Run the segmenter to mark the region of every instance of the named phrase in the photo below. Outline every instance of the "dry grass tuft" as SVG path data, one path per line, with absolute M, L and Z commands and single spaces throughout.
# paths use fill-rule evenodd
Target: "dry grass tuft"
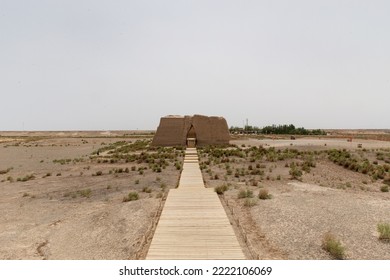
M 219 186 L 214 189 L 217 194 L 220 195 L 224 193 L 224 192 L 228 190 L 228 186 L 224 184 L 224 185 Z
M 322 248 L 329 253 L 332 257 L 333 258 L 339 260 L 345 259 L 345 249 L 342 245 L 340 241 L 336 239 L 336 238 L 331 232 L 327 232 L 324 236 L 323 240 L 322 241 Z
M 377 225 L 377 229 L 379 233 L 379 239 L 385 241 L 390 241 L 390 224 L 388 223 L 380 223 Z
M 270 195 L 268 190 L 266 189 L 262 189 L 259 191 L 258 198 L 263 200 L 270 199 L 273 197 Z
M 248 207 L 252 207 L 256 205 L 257 204 L 257 200 L 253 198 L 246 198 L 244 202 L 244 206 Z
M 138 193 L 133 191 L 134 192 L 131 192 L 126 196 L 123 198 L 123 202 L 125 202 L 137 200 L 139 199 L 139 195 Z
M 252 198 L 253 196 L 253 192 L 251 190 L 247 189 L 248 190 L 240 190 L 238 196 L 238 198 Z

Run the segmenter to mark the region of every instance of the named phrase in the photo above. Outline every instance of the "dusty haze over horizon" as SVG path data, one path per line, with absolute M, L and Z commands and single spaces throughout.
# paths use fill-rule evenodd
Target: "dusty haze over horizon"
M 298 127 L 332 129 L 390 129 L 390 35 L 390 1 L 348 1 L 344 0 L 302 1 L 277 0 L 273 1 L 201 1 L 148 1 L 58 0 L 16 1 L 0 0 L 0 93 L 2 106 L 0 112 L 0 131 L 137 130 L 156 130 L 161 116 L 202 114 L 226 117 L 229 126 L 242 126 L 247 118 L 249 125 L 261 127 L 274 124 L 293 124 Z

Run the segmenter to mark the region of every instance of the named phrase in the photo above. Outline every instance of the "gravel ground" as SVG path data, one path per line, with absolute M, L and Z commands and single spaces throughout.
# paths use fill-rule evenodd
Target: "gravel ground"
M 132 166 L 140 167 L 142 165 L 134 162 L 113 164 L 92 162 L 88 159 L 91 152 L 102 146 L 103 142 L 110 143 L 122 140 L 118 138 L 89 138 L 85 140 L 78 138 L 56 138 L 28 142 L 14 146 L 15 142 L 0 144 L 0 170 L 6 170 L 12 167 L 9 172 L 0 175 L 0 259 L 134 259 L 139 250 L 144 251 L 140 245 L 152 222 L 156 221 L 156 214 L 159 208 L 164 184 L 167 190 L 176 186 L 180 172 L 172 164 L 160 173 L 156 173 L 149 169 L 141 175 L 138 171 L 131 171 Z M 136 191 L 139 195 L 140 200 L 123 203 L 122 199 L 131 191 Z M 52 160 L 81 158 L 85 161 L 60 165 Z M 129 173 L 108 173 L 116 168 L 130 168 Z M 22 178 L 29 174 L 34 174 L 35 178 L 25 182 L 17 181 L 17 178 Z M 93 176 L 98 171 L 104 172 L 101 176 Z M 84 196 L 79 192 L 90 191 Z M 142 190 L 148 186 L 148 193 Z M 6 178 L 12 177 L 12 183 Z
M 12 146 L 12 142 L 0 143 L 0 171 L 13 167 L 8 173 L 0 175 L 0 259 L 132 259 L 160 204 L 161 184 L 166 184 L 167 188 L 174 188 L 180 173 L 172 166 L 157 174 L 148 169 L 143 175 L 136 173 L 108 174 L 114 168 L 130 168 L 133 164 L 97 164 L 88 162 L 88 156 L 104 142 L 109 143 L 120 139 L 72 139 L 61 138 L 34 141 L 18 146 Z M 270 175 L 269 180 L 253 175 L 259 183 L 258 187 L 248 184 L 250 178 L 226 178 L 233 186 L 224 195 L 240 220 L 240 225 L 246 232 L 251 243 L 261 259 L 329 259 L 330 255 L 321 248 L 322 236 L 330 230 L 346 248 L 347 259 L 390 259 L 390 243 L 379 242 L 376 227 L 380 221 L 390 222 L 390 193 L 379 192 L 380 183 L 371 181 L 369 176 L 351 171 L 325 160 L 318 160 L 317 165 L 310 173 L 302 175 L 302 182 L 290 180 L 289 169 L 283 161 L 266 163 L 265 176 Z M 251 188 L 256 195 L 260 187 L 268 188 L 273 197 L 269 200 L 258 200 L 254 207 L 243 207 L 243 199 L 237 199 L 237 193 L 242 188 Z M 213 173 L 219 175 L 219 179 L 212 179 L 204 172 L 207 187 L 214 187 L 225 183 L 226 170 L 213 166 Z M 141 200 L 123 203 L 122 198 L 130 191 L 138 191 Z M 53 159 L 82 158 L 86 161 L 62 165 L 53 163 Z M 92 190 L 90 197 L 73 196 L 66 193 L 74 194 L 86 189 Z M 15 179 L 34 173 L 35 179 L 27 182 L 19 182 Z M 241 160 L 231 164 L 233 169 L 250 164 Z M 323 146 L 324 142 L 318 142 L 317 148 L 330 148 L 331 144 Z M 151 187 L 151 193 L 142 192 L 143 187 Z M 98 171 L 103 171 L 103 176 L 92 176 Z M 314 149 L 312 144 L 301 149 Z M 15 182 L 9 182 L 7 177 L 12 177 Z M 247 146 L 253 142 L 243 141 Z M 288 141 L 280 145 L 290 145 Z M 345 141 L 342 145 L 351 144 Z M 275 178 L 280 175 L 280 180 Z
M 257 242 L 256 235 L 248 235 L 253 239 L 252 243 L 265 259 L 273 258 L 288 259 L 329 259 L 330 257 L 321 247 L 322 238 L 326 232 L 330 231 L 339 239 L 345 248 L 347 259 L 365 260 L 376 259 L 390 259 L 390 244 L 379 241 L 376 227 L 379 222 L 390 222 L 390 197 L 384 194 L 369 192 L 362 192 L 351 190 L 341 190 L 310 184 L 298 182 L 281 183 L 269 188 L 274 198 L 267 200 L 258 200 L 257 205 L 251 208 L 244 207 L 237 201 L 236 208 L 245 222 L 243 226 L 248 233 L 261 233 L 267 242 Z M 231 194 L 231 200 L 236 199 L 235 195 Z M 269 247 L 268 253 L 264 245 Z M 277 251 L 279 254 L 270 254 Z

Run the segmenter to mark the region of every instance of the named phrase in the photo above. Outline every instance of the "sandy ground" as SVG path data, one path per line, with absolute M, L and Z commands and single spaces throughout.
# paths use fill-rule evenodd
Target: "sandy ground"
M 152 226 L 157 221 L 167 189 L 176 187 L 180 172 L 171 165 L 160 174 L 148 169 L 143 174 L 130 170 L 133 165 L 137 169 L 146 164 L 128 163 L 98 163 L 90 159 L 91 153 L 106 144 L 122 140 L 129 141 L 130 137 L 121 139 L 118 134 L 113 137 L 101 137 L 100 132 L 91 135 L 87 138 L 59 136 L 57 131 L 55 137 L 43 138 L 44 134 L 23 141 L 17 140 L 0 143 L 0 171 L 4 171 L 0 178 L 0 259 L 128 259 L 143 258 L 153 233 Z M 331 162 L 324 156 L 320 156 L 311 172 L 303 175 L 301 181 L 291 180 L 287 164 L 292 160 L 272 162 L 261 160 L 265 174 L 261 176 L 244 175 L 239 178 L 227 176 L 223 164 L 210 165 L 213 176 L 202 170 L 206 185 L 211 188 L 224 184 L 230 184 L 230 188 L 221 199 L 227 205 L 224 209 L 234 209 L 234 215 L 228 215 L 237 230 L 238 235 L 244 232 L 252 249 L 244 248 L 247 255 L 254 251 L 260 259 L 330 259 L 330 255 L 321 248 L 322 236 L 328 231 L 333 232 L 345 246 L 347 259 L 390 259 L 390 244 L 379 241 L 376 226 L 379 222 L 390 222 L 390 193 L 380 192 L 381 181 L 374 181 L 367 175 L 348 170 Z M 338 148 L 356 149 L 357 142 L 348 142 L 342 139 L 305 139 L 292 140 L 236 140 L 231 143 L 247 147 L 257 145 L 281 148 L 291 147 L 290 143 L 299 150 L 320 150 Z M 256 196 L 260 189 L 268 189 L 273 198 L 268 200 L 256 200 L 256 205 L 250 207 L 244 206 L 244 199 L 238 199 L 237 194 L 242 189 L 251 189 Z M 363 147 L 367 149 L 367 158 L 375 160 L 376 149 L 390 147 L 389 142 L 361 140 Z M 123 203 L 122 199 L 131 191 L 139 192 L 140 200 Z M 230 162 L 231 168 L 247 168 L 250 163 L 247 159 L 238 159 L 234 163 Z M 129 173 L 108 173 L 116 168 L 130 168 Z M 16 180 L 33 174 L 35 179 L 24 182 Z M 60 159 L 71 159 L 69 163 L 63 164 L 52 162 Z M 247 246 L 242 235 L 240 241 L 243 247 Z M 259 183 L 256 187 L 249 182 L 254 179 Z M 144 187 L 149 187 L 151 192 L 143 192 Z M 104 173 L 100 176 L 92 176 L 99 171 Z M 384 164 L 384 160 L 379 160 L 379 164 Z M 161 188 L 163 184 L 167 186 L 165 190 Z
M 133 163 L 98 164 L 89 160 L 91 152 L 102 146 L 102 142 L 108 143 L 122 140 L 115 138 L 110 139 L 92 138 L 85 139 L 73 138 L 55 138 L 28 142 L 13 146 L 9 143 L 0 143 L 0 170 L 12 169 L 7 173 L 0 176 L 0 245 L 0 259 L 134 259 L 142 256 L 144 236 L 148 236 L 151 226 L 157 219 L 156 215 L 162 202 L 162 193 L 161 184 L 166 184 L 167 188 L 175 188 L 180 173 L 172 166 L 157 174 L 148 169 L 141 175 L 136 171 L 131 171 L 131 167 L 139 164 Z M 140 200 L 123 203 L 122 199 L 131 191 L 138 191 Z M 129 173 L 109 174 L 110 169 L 129 167 Z M 52 160 L 69 159 L 81 159 L 81 161 L 60 165 Z M 25 182 L 16 180 L 32 173 L 36 178 Z M 103 176 L 92 176 L 98 171 L 103 171 Z M 150 188 L 150 194 L 141 190 L 146 186 Z M 6 179 L 12 177 L 13 183 Z
M 266 184 L 273 198 L 268 200 L 258 200 L 257 205 L 250 208 L 243 206 L 241 202 L 236 199 L 236 192 L 232 191 L 224 196 L 233 204 L 241 220 L 242 227 L 248 232 L 248 236 L 261 258 L 268 259 L 329 259 L 330 257 L 321 247 L 323 235 L 329 231 L 336 235 L 346 249 L 346 255 L 348 259 L 390 259 L 390 244 L 379 241 L 376 226 L 379 222 L 389 221 L 390 205 L 390 196 L 377 193 L 334 189 L 300 182 L 293 182 L 285 184 Z
M 381 180 L 374 181 L 367 175 L 348 170 L 329 161 L 324 156 L 320 156 L 311 172 L 303 175 L 301 181 L 292 180 L 286 163 L 293 160 L 286 160 L 274 162 L 260 161 L 264 166 L 265 173 L 262 177 L 258 176 L 247 175 L 236 178 L 232 176 L 226 176 L 226 171 L 223 164 L 210 164 L 211 175 L 204 168 L 203 173 L 206 182 L 206 186 L 212 188 L 225 184 L 230 184 L 229 189 L 221 199 L 233 209 L 241 227 L 257 257 L 261 259 L 331 259 L 330 255 L 320 247 L 325 233 L 332 232 L 340 241 L 345 248 L 346 258 L 367 260 L 372 259 L 390 259 L 390 243 L 378 240 L 377 224 L 383 222 L 390 223 L 390 192 L 381 192 L 380 187 L 384 185 Z M 273 199 L 263 200 L 254 198 L 256 205 L 249 207 L 244 205 L 245 199 L 238 199 L 239 190 L 251 190 L 256 197 L 261 189 L 268 189 Z M 254 166 L 257 162 L 237 158 L 235 163 L 228 162 L 233 170 Z M 379 147 L 387 148 L 389 143 L 369 142 L 364 144 L 372 148 Z M 265 143 L 266 141 L 234 141 L 240 145 L 244 144 L 246 148 L 258 142 Z M 282 148 L 289 141 L 279 140 L 266 142 Z M 341 148 L 344 142 L 334 141 L 334 147 Z M 251 182 L 254 178 L 258 182 L 258 186 L 252 186 Z M 374 159 L 373 152 L 367 152 L 368 157 Z M 313 150 L 312 145 L 306 145 L 307 150 Z M 220 179 L 213 178 L 216 173 Z M 308 143 L 306 140 L 299 143 Z M 279 174 L 280 180 L 276 179 Z
M 298 147 L 308 149 L 312 148 L 317 149 L 319 148 L 324 149 L 333 149 L 331 148 L 340 149 L 344 148 L 349 149 L 356 149 L 360 143 L 362 148 L 371 149 L 386 148 L 390 148 L 390 142 L 384 141 L 371 140 L 357 139 L 353 139 L 352 142 L 348 142 L 347 139 L 336 139 L 322 138 L 315 137 L 317 138 L 299 138 L 295 140 L 283 139 L 257 139 L 251 138 L 244 140 L 235 140 L 231 141 L 231 143 L 239 146 L 244 145 L 258 146 L 271 147 L 283 148 L 284 147 L 292 147 L 296 148 Z

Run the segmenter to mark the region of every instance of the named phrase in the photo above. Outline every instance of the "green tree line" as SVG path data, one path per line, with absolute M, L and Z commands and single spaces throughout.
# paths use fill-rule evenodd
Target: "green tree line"
M 230 127 L 230 133 L 246 133 L 269 134 L 280 134 L 303 135 L 326 135 L 326 131 L 319 129 L 310 130 L 302 127 L 296 127 L 292 124 L 287 125 L 285 124 L 283 125 L 277 125 L 265 126 L 261 128 L 254 126 L 250 126 L 248 125 L 243 128 L 239 127 L 233 127 L 235 126 Z

